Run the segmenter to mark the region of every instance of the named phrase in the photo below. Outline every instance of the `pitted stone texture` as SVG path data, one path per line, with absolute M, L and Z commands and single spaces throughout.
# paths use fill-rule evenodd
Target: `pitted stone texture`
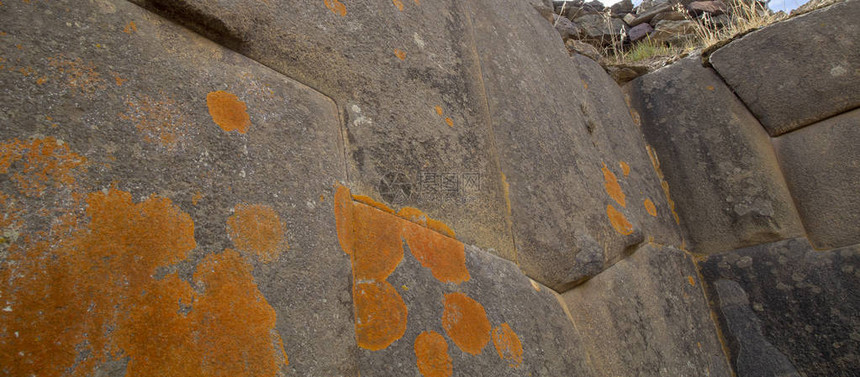
M 711 64 L 759 120 L 773 137 L 834 115 L 860 106 L 860 45 L 855 35 L 860 35 L 860 1 L 848 0 L 820 10 L 777 23 L 743 37 L 714 52 L 710 57 Z
M 587 97 L 578 65 L 566 54 L 552 27 L 536 17 L 521 17 L 530 11 L 522 1 L 470 1 L 471 11 L 498 154 L 505 177 L 520 266 L 527 275 L 559 291 L 566 290 L 595 272 L 619 261 L 646 237 L 642 223 L 657 219 L 637 217 L 636 191 L 647 189 L 635 181 L 626 182 L 620 162 L 622 158 L 630 158 L 629 164 L 638 166 L 631 175 L 631 179 L 643 178 L 651 174 L 632 159 L 642 151 L 615 153 L 615 149 L 627 150 L 645 147 L 632 135 L 609 137 L 614 134 L 638 133 L 629 118 L 617 123 L 608 120 L 629 116 L 626 108 L 602 108 L 603 104 Z M 632 198 L 623 204 L 609 196 L 604 177 L 616 177 L 623 192 Z M 633 141 L 633 145 L 615 145 L 614 140 Z M 613 214 L 619 229 L 613 228 L 608 213 Z M 598 91 L 606 89 L 605 83 L 598 83 Z
M 690 249 L 697 253 L 712 253 L 802 235 L 802 229 L 790 195 L 786 187 L 768 136 L 755 119 L 712 70 L 702 67 L 698 57 L 691 57 L 632 81 L 627 88 L 641 116 L 645 138 L 654 148 L 682 223 L 690 242 Z
M 350 187 L 356 195 L 366 195 L 395 207 L 409 206 L 419 208 L 450 226 L 463 241 L 489 249 L 510 260 L 515 260 L 513 244 L 505 216 L 505 204 L 499 169 L 493 152 L 478 64 L 464 3 L 403 0 L 279 0 L 257 1 L 231 0 L 132 0 L 193 28 L 282 73 L 320 91 L 335 100 L 341 112 Z M 540 20 L 540 16 L 523 1 L 524 11 L 520 16 Z
M 581 285 L 563 294 L 577 328 L 585 340 L 594 369 L 606 376 L 731 376 L 728 361 L 723 351 L 691 257 L 676 248 L 647 244 L 632 255 Z
M 0 70 L 0 142 L 53 138 L 88 160 L 76 183 L 84 193 L 108 191 L 108 187 L 130 192 L 136 204 L 156 195 L 167 198 L 193 221 L 196 246 L 185 260 L 164 268 L 153 279 L 175 272 L 195 290 L 203 289 L 194 273 L 201 273 L 201 259 L 236 248 L 249 263 L 255 284 L 278 318 L 274 329 L 281 336 L 290 364 L 280 370 L 289 375 L 354 375 L 356 371 L 348 257 L 339 250 L 332 214 L 332 184 L 346 177 L 335 103 L 311 89 L 123 0 L 6 2 L 0 7 L 1 45 L 4 69 Z M 279 251 L 268 263 L 247 253 L 236 234 L 230 236 L 228 220 L 242 204 L 267 206 L 280 220 L 284 238 Z M 227 131 L 214 122 L 206 96 L 218 91 L 230 92 L 221 96 L 223 126 L 242 126 L 242 112 L 248 115 L 247 132 Z M 41 200 L 26 209 L 41 211 L 64 205 L 64 201 Z M 173 302 L 177 309 L 198 310 L 198 302 Z M 0 190 L 13 190 L 10 176 L 2 174 Z M 117 368 L 110 375 L 125 375 L 125 366 L 108 361 Z M 251 313 L 233 319 L 251 323 Z M 40 215 L 26 221 L 44 221 L 45 215 Z M 142 243 L 133 237 L 123 242 Z M 85 207 L 69 209 L 71 214 Z
M 625 195 L 626 209 L 641 227 L 644 235 L 660 244 L 681 245 L 683 241 L 679 225 L 675 221 L 673 213 L 647 152 L 645 140 L 630 111 L 619 87 L 597 62 L 578 55 L 573 57 L 578 66 L 586 98 L 580 105 L 586 119 L 594 144 L 603 156 L 614 156 L 616 161 L 607 161 L 607 168 L 614 172 Z M 649 213 L 651 203 L 656 215 Z
M 816 248 L 822 249 L 846 246 L 860 243 L 860 151 L 860 110 L 854 110 L 779 137 L 774 139 L 774 145 L 789 188 L 793 196 L 809 239 Z
M 408 308 L 408 325 L 404 335 L 385 349 L 378 351 L 359 350 L 361 376 L 417 375 L 414 341 L 424 331 L 435 331 L 445 338 L 454 376 L 597 376 L 603 375 L 590 369 L 587 352 L 583 346 L 586 340 L 580 337 L 554 292 L 548 288 L 531 281 L 511 262 L 501 259 L 475 247 L 466 246 L 466 265 L 472 278 L 462 284 L 442 283 L 435 279 L 428 269 L 421 266 L 404 242 L 405 257 L 388 280 L 402 297 Z M 464 352 L 453 341 L 443 325 L 444 301 L 445 294 L 460 292 L 482 305 L 493 332 L 505 322 L 514 331 L 522 346 L 522 363 L 514 368 L 508 360 L 501 359 L 491 338 L 477 356 Z
M 854 246 L 824 252 L 813 250 L 806 239 L 799 238 L 746 248 L 711 256 L 699 264 L 713 310 L 716 314 L 731 355 L 730 360 L 739 376 L 783 375 L 788 376 L 851 376 L 860 368 L 860 294 L 860 247 Z

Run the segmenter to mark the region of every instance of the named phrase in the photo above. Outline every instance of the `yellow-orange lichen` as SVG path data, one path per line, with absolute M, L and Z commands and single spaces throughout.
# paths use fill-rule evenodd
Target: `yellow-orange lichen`
M 392 273 L 403 258 L 403 251 L 400 231 L 403 220 L 397 217 L 366 205 L 356 203 L 353 207 L 353 250 L 352 259 L 353 275 L 356 280 L 371 279 L 384 280 Z
M 393 214 L 396 212 L 384 203 L 377 201 L 372 198 L 368 196 L 362 195 L 354 195 L 353 198 L 356 201 L 370 206 L 389 213 Z
M 644 206 L 646 210 L 651 216 L 656 217 L 657 215 L 657 210 L 655 204 L 648 198 L 646 198 L 643 203 Z
M 339 15 L 343 17 L 348 13 L 344 4 L 337 0 L 324 0 L 325 6 L 334 13 Z
M 462 351 L 474 355 L 480 354 L 490 339 L 491 326 L 488 320 L 484 307 L 478 302 L 459 292 L 444 294 L 443 305 L 444 309 L 442 317 L 442 325 L 447 335 Z
M 688 276 L 688 281 L 691 286 L 695 286 L 695 280 L 692 276 Z
M 607 215 L 611 225 L 617 232 L 623 235 L 628 235 L 633 233 L 633 228 L 632 224 L 628 221 L 625 215 L 616 209 L 611 205 L 607 205 Z
M 443 235 L 425 227 L 414 224 L 406 223 L 403 227 L 403 236 L 411 252 L 423 267 L 430 269 L 433 276 L 439 281 L 458 284 L 470 280 L 470 275 L 465 264 L 465 249 L 463 243 Z
M 450 127 L 452 127 L 454 126 L 454 122 L 452 118 L 448 117 L 446 117 L 445 120 L 446 124 Z
M 425 331 L 417 336 L 414 345 L 414 351 L 416 356 L 418 369 L 421 374 L 426 377 L 450 377 L 453 373 L 452 360 L 448 352 L 448 345 L 443 336 L 435 331 Z
M 441 106 L 435 106 L 435 110 L 438 115 L 441 116 L 443 114 L 443 110 Z
M 621 188 L 617 178 L 613 172 L 608 169 L 604 162 L 602 169 L 604 177 L 605 183 L 605 189 L 609 196 L 615 200 L 619 204 L 623 207 L 626 207 L 626 198 Z
M 12 170 L 11 179 L 22 194 L 33 197 L 40 196 L 48 188 L 57 189 L 74 186 L 76 181 L 76 169 L 80 167 L 86 162 L 86 158 L 71 151 L 66 144 L 52 137 L 47 137 L 43 139 L 33 139 L 29 141 L 22 141 L 15 139 L 0 143 L 0 174 L 8 174 Z
M 96 66 L 91 62 L 86 62 L 79 58 L 70 58 L 62 54 L 48 58 L 48 64 L 58 72 L 61 76 L 65 78 L 69 86 L 77 89 L 86 94 L 91 95 L 98 91 L 106 89 L 105 81 L 98 72 Z
M 517 335 L 507 323 L 503 323 L 493 330 L 493 336 L 492 336 L 494 345 L 500 358 L 508 361 L 510 367 L 517 368 L 523 363 L 523 350 L 521 341 Z
M 267 263 L 277 260 L 281 252 L 288 248 L 285 233 L 285 227 L 277 213 L 271 207 L 260 204 L 239 204 L 234 207 L 234 214 L 227 219 L 227 230 L 230 237 L 237 249 L 244 253 L 256 255 L 262 262 Z
M 624 161 L 620 161 L 619 164 L 622 170 L 623 176 L 627 177 L 630 173 L 630 166 Z
M 187 136 L 192 126 L 175 101 L 162 93 L 157 100 L 145 94 L 126 99 L 127 113 L 121 114 L 121 118 L 133 122 L 136 128 L 146 142 L 160 145 L 169 150 L 176 149 Z
M 392 0 L 392 2 L 399 11 L 403 11 L 404 7 L 404 6 L 401 0 Z
M 137 27 L 134 21 L 130 21 L 130 22 L 126 24 L 123 30 L 124 33 L 128 34 L 132 34 L 132 33 L 137 31 Z
M 443 222 L 433 219 L 419 209 L 411 207 L 404 207 L 396 214 L 405 219 L 429 228 L 452 238 L 456 238 L 455 232 Z
M 247 112 L 247 107 L 245 103 L 239 100 L 237 96 L 231 93 L 221 90 L 208 93 L 207 98 L 207 105 L 211 116 L 214 122 L 225 132 L 236 131 L 242 134 L 246 133 L 251 125 L 250 115 Z
M 395 56 L 399 59 L 404 61 L 407 55 L 407 54 L 405 51 L 398 49 L 395 48 L 394 51 Z
M 661 186 L 663 190 L 670 210 L 677 224 L 681 223 L 675 207 L 675 202 L 671 198 L 670 194 L 669 185 L 667 181 L 665 181 L 664 175 L 661 169 L 660 164 L 658 157 L 656 153 L 650 145 L 646 145 L 646 150 L 651 160 L 654 169 L 658 176 L 661 181 Z
M 357 342 L 360 347 L 374 351 L 386 348 L 392 343 L 402 337 L 406 330 L 408 310 L 401 296 L 387 281 L 374 281 L 354 283 L 353 294 L 356 318 L 355 329 L 357 337 Z

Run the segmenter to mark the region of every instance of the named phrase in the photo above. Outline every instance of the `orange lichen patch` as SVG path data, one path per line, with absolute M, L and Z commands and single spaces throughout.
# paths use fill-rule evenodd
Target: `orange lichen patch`
M 453 375 L 452 360 L 448 352 L 448 345 L 443 336 L 435 331 L 425 331 L 417 336 L 414 345 L 414 351 L 416 356 L 418 369 L 421 374 L 426 377 L 447 377 Z
M 493 336 L 492 336 L 494 345 L 500 358 L 508 361 L 510 367 L 517 368 L 523 363 L 523 349 L 520 339 L 507 323 L 503 323 L 493 330 Z
M 288 364 L 282 340 L 274 330 L 276 322 L 276 314 L 257 287 L 251 274 L 251 266 L 245 262 L 239 254 L 228 249 L 220 254 L 210 254 L 202 261 L 194 275 L 194 280 L 204 285 L 204 293 L 193 305 L 193 313 L 200 332 L 198 343 L 201 353 L 206 356 L 202 361 L 203 375 L 246 376 L 274 376 L 280 368 L 280 363 Z
M 70 151 L 68 145 L 52 137 L 24 142 L 14 139 L 0 144 L 0 174 L 7 174 L 12 172 L 10 179 L 15 183 L 19 191 L 25 195 L 32 197 L 41 196 L 45 189 L 50 188 L 57 189 L 73 186 L 76 181 L 75 177 L 77 173 L 76 169 L 82 166 L 86 162 L 86 158 Z
M 93 94 L 97 91 L 106 89 L 105 81 L 96 70 L 96 66 L 91 62 L 86 62 L 79 58 L 69 58 L 62 54 L 55 57 L 49 57 L 48 60 L 49 65 L 58 71 L 71 87 L 79 89 L 83 94 Z
M 666 197 L 669 208 L 676 222 L 676 224 L 680 224 L 680 220 L 675 208 L 675 202 L 671 199 L 670 194 L 668 182 L 665 181 L 664 175 L 660 167 L 660 163 L 656 153 L 650 145 L 646 145 L 646 150 L 651 160 L 654 169 L 658 176 L 661 181 L 661 186 L 663 190 Z
M 36 80 L 36 84 L 39 85 L 43 85 L 48 80 L 47 77 L 43 77 L 45 76 L 41 77 Z
M 373 279 L 384 280 L 394 271 L 403 258 L 403 251 L 400 231 L 403 221 L 402 219 L 369 206 L 360 204 L 354 204 L 353 211 L 353 250 L 352 254 L 353 274 L 355 280 Z
M 607 206 L 607 215 L 612 226 L 617 232 L 623 235 L 628 235 L 633 233 L 633 226 L 622 213 L 616 210 L 611 204 Z
M 620 161 L 619 164 L 622 170 L 622 172 L 625 177 L 630 175 L 630 166 L 624 161 Z
M 688 281 L 691 286 L 695 286 L 696 285 L 695 280 L 692 276 L 688 276 Z
M 339 185 L 336 189 L 334 200 L 334 209 L 336 221 L 336 228 L 339 242 L 343 251 L 348 254 L 353 254 L 353 245 L 354 241 L 353 230 L 353 202 L 349 189 L 344 186 Z
M 403 11 L 404 7 L 404 6 L 401 0 L 392 0 L 392 3 L 396 6 L 399 11 Z
M 231 93 L 223 91 L 210 92 L 207 96 L 207 105 L 211 116 L 214 122 L 226 132 L 236 131 L 242 134 L 246 133 L 251 125 L 250 117 L 247 111 L 247 107 L 245 103 L 239 100 L 237 96 Z
M 657 215 L 657 210 L 655 204 L 650 199 L 646 198 L 643 204 L 646 210 L 651 216 L 656 217 Z
M 126 80 L 127 81 L 129 80 L 121 78 L 118 74 L 114 74 L 114 76 L 115 82 L 117 86 L 122 86 Z
M 412 254 L 422 266 L 429 269 L 434 277 L 439 281 L 458 284 L 470 280 L 470 275 L 465 264 L 465 253 L 464 244 L 420 225 L 406 223 L 403 228 L 402 233 Z
M 407 53 L 404 51 L 395 48 L 394 51 L 395 56 L 401 60 L 405 60 Z
M 173 150 L 180 146 L 188 134 L 192 126 L 174 100 L 162 94 L 160 99 L 154 99 L 145 94 L 126 99 L 127 109 L 126 113 L 119 115 L 122 119 L 131 121 L 146 142 L 159 145 L 169 150 Z
M 714 88 L 716 87 L 709 85 L 705 88 L 710 91 L 714 91 L 716 89 Z
M 614 173 L 608 169 L 604 162 L 602 169 L 604 177 L 605 183 L 605 189 L 609 196 L 611 197 L 619 204 L 623 207 L 626 207 L 626 197 L 622 190 Z
M 132 33 L 137 31 L 137 27 L 133 20 L 132 22 L 131 20 L 128 24 L 126 24 L 123 30 L 124 33 L 128 34 L 132 34 Z
M 405 219 L 429 228 L 446 235 L 452 238 L 456 238 L 454 231 L 444 223 L 440 221 L 431 218 L 422 211 L 416 208 L 410 207 L 404 207 L 396 214 Z
M 181 262 L 195 246 L 193 223 L 189 215 L 178 209 L 169 199 L 154 196 L 135 204 L 130 193 L 112 188 L 104 192 L 91 193 L 87 197 L 86 218 L 77 219 L 73 212 L 56 219 L 49 236 L 22 235 L 23 241 L 10 245 L 8 258 L 0 269 L 0 287 L 7 310 L 0 311 L 0 323 L 5 324 L 0 339 L 0 363 L 10 375 L 64 376 L 93 375 L 96 367 L 111 358 L 128 357 L 127 376 L 169 375 L 274 375 L 286 361 L 279 337 L 273 334 L 276 315 L 254 284 L 250 266 L 236 253 L 228 251 L 205 258 L 194 276 L 204 292 L 198 293 L 174 272 L 156 280 L 156 270 Z
M 37 73 L 32 67 L 26 66 L 28 67 L 23 67 L 18 69 L 18 72 L 22 74 L 23 76 L 27 77 L 31 75 L 33 75 Z
M 193 203 L 191 204 L 196 206 L 203 197 L 203 194 L 199 191 L 194 192 L 191 197 L 192 202 Z
M 385 212 L 394 214 L 396 212 L 390 208 L 385 204 L 381 202 L 375 200 L 368 196 L 362 195 L 356 195 L 352 197 L 354 200 L 376 208 Z
M 446 117 L 445 120 L 446 124 L 450 127 L 452 127 L 454 126 L 454 122 L 453 121 L 450 117 Z
M 285 251 L 288 247 L 285 236 L 285 227 L 277 213 L 271 207 L 260 204 L 245 205 L 241 204 L 234 206 L 234 214 L 227 219 L 227 231 L 236 248 L 243 253 L 256 255 L 264 264 L 277 260 L 281 252 Z
M 449 338 L 463 351 L 473 355 L 479 355 L 490 339 L 490 333 L 491 327 L 484 308 L 481 304 L 462 293 L 456 292 L 445 295 L 443 302 L 444 309 L 442 317 L 442 325 Z
M 394 342 L 402 337 L 406 330 L 408 310 L 401 296 L 387 281 L 356 282 L 353 288 L 353 295 L 356 319 L 355 328 L 358 346 L 373 351 L 384 349 Z
M 435 106 L 435 110 L 438 115 L 441 116 L 443 114 L 443 110 L 441 106 Z
M 337 0 L 324 0 L 325 6 L 334 13 L 339 15 L 343 17 L 348 13 L 344 4 Z

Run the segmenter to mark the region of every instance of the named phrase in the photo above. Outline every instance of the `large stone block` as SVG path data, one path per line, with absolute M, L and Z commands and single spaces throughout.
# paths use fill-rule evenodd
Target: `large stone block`
M 829 248 L 845 246 L 860 243 L 860 151 L 860 110 L 855 110 L 773 139 L 775 148 L 789 188 L 793 196 L 810 241 L 818 248 Z
M 464 3 L 459 1 L 365 0 L 278 0 L 256 1 L 232 0 L 132 0 L 169 17 L 333 98 L 340 110 L 350 186 L 356 194 L 366 195 L 395 207 L 409 206 L 421 208 L 451 226 L 463 241 L 489 249 L 510 260 L 515 260 L 514 248 L 506 218 L 502 181 L 490 133 L 478 62 Z M 540 19 L 533 9 L 527 9 L 521 16 Z
M 610 102 L 619 101 L 617 96 L 602 102 L 597 94 L 586 94 L 584 78 L 595 83 L 594 93 L 612 93 L 605 78 L 596 75 L 594 64 L 587 67 L 588 73 L 581 73 L 581 60 L 570 60 L 552 27 L 536 17 L 520 17 L 529 12 L 525 3 L 518 1 L 478 1 L 469 3 L 474 24 L 477 49 L 481 62 L 495 142 L 506 184 L 517 249 L 517 261 L 527 275 L 559 291 L 564 291 L 623 258 L 646 238 L 642 223 L 659 221 L 650 215 L 640 218 L 646 195 L 639 195 L 650 184 L 657 185 L 650 169 L 642 167 L 644 145 L 625 107 L 611 108 Z
M 697 253 L 712 253 L 802 235 L 802 228 L 783 178 L 768 136 L 755 119 L 712 70 L 702 67 L 698 57 L 691 57 L 632 81 L 628 86 L 633 104 L 639 111 L 646 140 L 655 148 L 656 158 L 677 206 L 677 213 L 689 239 L 691 250 Z
M 711 256 L 699 263 L 710 301 L 726 339 L 731 361 L 739 377 L 751 376 L 853 376 L 860 368 L 860 284 L 860 247 L 855 246 L 824 252 L 813 250 L 805 239 L 799 238 L 746 248 Z
M 857 21 L 860 16 L 860 1 L 848 0 L 820 10 L 777 23 L 747 35 L 714 52 L 710 57 L 711 63 L 772 136 L 778 135 L 860 106 L 860 70 L 860 44 L 855 36 L 860 34 L 860 26 Z
M 589 353 L 594 369 L 606 376 L 732 376 L 727 359 L 722 348 L 692 258 L 681 250 L 669 247 L 647 244 L 632 255 L 581 285 L 563 294 L 564 299 Z
M 351 255 L 360 376 L 422 375 L 427 376 L 523 376 L 593 375 L 583 343 L 554 291 L 526 278 L 515 264 L 449 237 L 444 225 L 414 209 L 394 213 L 377 202 L 376 207 L 354 201 L 347 189 L 341 187 L 336 198 L 338 229 L 344 251 Z
M 225 374 L 356 375 L 357 366 L 350 294 L 350 259 L 339 250 L 333 216 L 333 183 L 346 178 L 336 105 L 321 94 L 244 57 L 123 0 L 93 1 L 5 2 L 0 6 L 0 214 L 0 290 L 3 302 L 0 321 L 0 371 L 12 375 L 132 375 Z

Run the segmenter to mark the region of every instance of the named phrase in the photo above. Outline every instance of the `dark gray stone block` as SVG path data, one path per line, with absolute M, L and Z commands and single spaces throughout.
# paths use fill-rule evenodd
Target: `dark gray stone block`
M 589 353 L 594 369 L 606 376 L 732 376 L 731 372 L 716 331 L 700 281 L 691 257 L 682 251 L 674 248 L 647 244 L 628 257 L 581 285 L 563 294 L 564 299 Z
M 699 58 L 695 56 L 633 80 L 628 86 L 634 106 L 639 112 L 646 140 L 653 146 L 677 207 L 681 222 L 689 238 L 691 250 L 697 253 L 712 253 L 802 235 L 802 229 L 791 197 L 784 183 L 770 139 L 755 119 L 712 70 L 702 67 Z
M 826 8 L 774 24 L 736 40 L 714 52 L 709 61 L 773 137 L 860 106 L 860 74 L 860 44 L 855 36 L 860 34 L 860 1 L 848 0 Z
M 732 364 L 739 376 L 854 376 L 860 368 L 860 297 L 860 247 L 854 246 L 823 252 L 813 250 L 805 239 L 799 238 L 746 248 L 708 257 L 699 263 L 699 268 L 706 283 L 707 293 L 726 340 Z
M 834 117 L 804 128 L 775 138 L 773 142 L 789 188 L 793 196 L 808 236 L 813 245 L 821 249 L 840 247 L 860 243 L 860 151 L 860 110 L 854 110 Z

